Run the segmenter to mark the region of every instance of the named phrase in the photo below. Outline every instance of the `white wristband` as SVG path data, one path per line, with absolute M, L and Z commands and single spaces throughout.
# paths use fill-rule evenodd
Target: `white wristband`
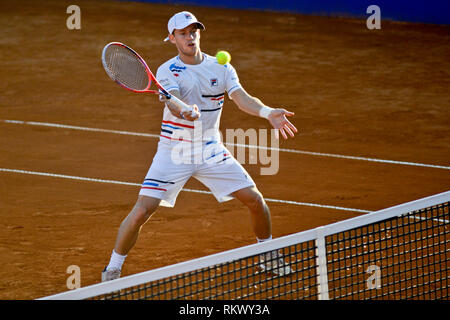
M 259 110 L 259 116 L 263 118 L 268 119 L 269 116 L 273 109 L 274 108 L 272 108 L 265 106 L 263 107 Z

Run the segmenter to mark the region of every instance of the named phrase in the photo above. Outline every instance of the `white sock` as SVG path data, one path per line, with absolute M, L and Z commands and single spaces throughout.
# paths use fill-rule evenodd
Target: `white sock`
M 258 243 L 264 242 L 272 240 L 272 234 L 270 237 L 266 239 L 262 239 L 256 238 Z
M 108 270 L 113 268 L 122 270 L 121 269 L 127 255 L 123 255 L 117 254 L 113 249 L 111 256 L 110 261 L 106 269 Z

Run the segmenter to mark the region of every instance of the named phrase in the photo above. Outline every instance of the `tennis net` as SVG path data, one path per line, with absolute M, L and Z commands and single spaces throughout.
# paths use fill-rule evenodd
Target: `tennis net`
M 449 299 L 449 262 L 450 218 L 449 211 L 450 191 L 443 193 L 310 230 L 275 239 L 268 242 L 251 245 L 102 283 L 81 288 L 42 298 L 43 299 L 210 299 L 250 299 L 254 300 L 277 299 Z

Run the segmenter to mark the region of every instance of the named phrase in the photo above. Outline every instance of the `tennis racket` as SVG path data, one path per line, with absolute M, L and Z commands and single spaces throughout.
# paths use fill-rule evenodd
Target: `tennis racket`
M 176 97 L 172 95 L 159 83 L 142 57 L 135 51 L 123 43 L 117 42 L 111 42 L 105 46 L 102 52 L 102 63 L 105 70 L 109 77 L 118 84 L 126 89 L 139 93 L 146 92 L 163 95 L 174 104 L 181 108 L 181 112 L 190 111 L 193 117 L 194 115 L 194 109 Z M 150 89 L 152 82 L 154 83 L 159 90 L 154 90 Z

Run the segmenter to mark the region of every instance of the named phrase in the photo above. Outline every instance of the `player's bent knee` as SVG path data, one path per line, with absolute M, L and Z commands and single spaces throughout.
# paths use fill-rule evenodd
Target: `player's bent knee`
M 153 212 L 149 211 L 146 207 L 139 206 L 141 205 L 136 205 L 133 211 L 133 214 L 131 218 L 131 221 L 134 226 L 138 227 L 144 224 L 150 217 L 152 213 Z
M 239 191 L 236 195 L 252 212 L 259 211 L 263 210 L 265 206 L 265 201 L 262 195 L 259 191 L 259 190 L 254 187 L 252 188 L 247 188 Z
M 134 208 L 133 209 L 133 213 L 131 219 L 132 219 L 132 223 L 136 226 L 140 226 L 144 224 L 151 216 L 156 210 L 158 208 L 160 201 L 161 200 L 157 199 L 146 197 L 141 198 L 140 196 Z
M 260 211 L 264 209 L 265 205 L 265 201 L 261 193 L 257 192 L 254 196 L 251 205 L 254 211 Z

